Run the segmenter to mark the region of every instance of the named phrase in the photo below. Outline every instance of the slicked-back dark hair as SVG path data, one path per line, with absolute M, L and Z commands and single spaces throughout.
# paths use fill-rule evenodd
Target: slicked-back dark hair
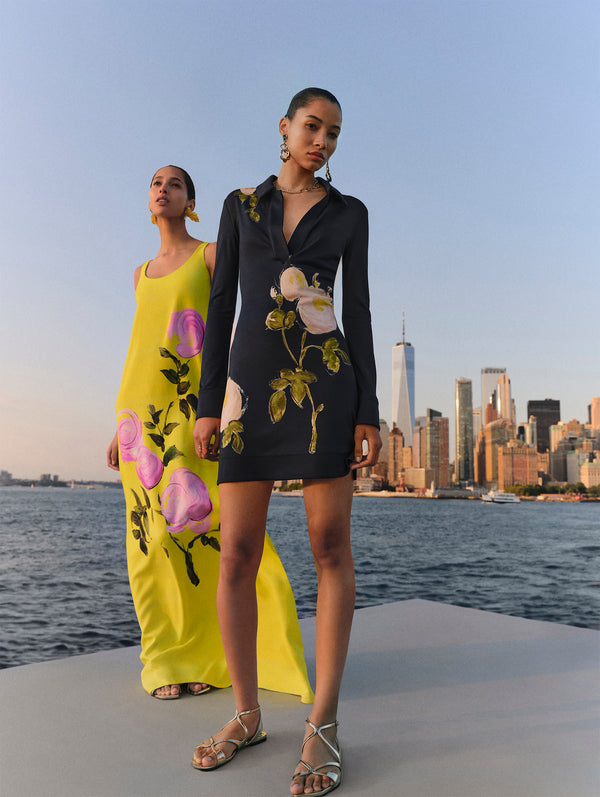
M 187 190 L 188 198 L 195 200 L 195 187 L 191 177 L 186 170 L 181 167 L 170 164 L 168 166 L 160 168 L 174 168 L 178 170 L 182 173 Z M 151 181 L 151 185 L 157 173 L 156 171 L 153 176 Z
M 292 119 L 298 109 L 306 106 L 313 100 L 319 98 L 325 99 L 335 104 L 339 107 L 341 113 L 341 105 L 335 96 L 327 90 L 315 87 L 310 87 L 302 90 L 293 97 L 286 113 L 287 119 Z

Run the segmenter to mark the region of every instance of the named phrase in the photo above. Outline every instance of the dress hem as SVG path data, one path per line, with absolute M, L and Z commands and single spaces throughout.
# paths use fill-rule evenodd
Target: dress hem
M 347 453 L 331 453 L 326 455 L 318 455 L 304 454 L 296 456 L 286 455 L 264 457 L 260 456 L 252 457 L 245 456 L 239 462 L 232 459 L 220 460 L 217 480 L 217 484 L 232 482 L 289 480 L 337 478 L 345 476 L 350 472 L 351 456 Z

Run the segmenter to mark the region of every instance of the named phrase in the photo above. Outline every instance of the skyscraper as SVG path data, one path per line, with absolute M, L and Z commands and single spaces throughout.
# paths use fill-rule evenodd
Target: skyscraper
M 513 404 L 511 396 L 511 386 L 510 379 L 506 373 L 504 373 L 499 376 L 496 391 L 497 389 L 497 409 L 499 418 L 505 418 L 512 421 L 513 419 Z
M 430 468 L 433 472 L 434 480 L 437 487 L 447 488 L 449 484 L 449 437 L 448 418 L 442 417 L 441 413 L 428 407 L 427 411 L 426 442 L 426 468 Z
M 506 374 L 506 368 L 490 367 L 481 368 L 481 406 L 484 419 L 485 417 L 485 411 L 491 396 L 497 389 L 498 381 L 501 375 Z M 493 404 L 497 410 L 497 398 Z M 498 395 L 496 391 L 496 396 Z
M 461 378 L 456 380 L 456 444 L 455 467 L 455 479 L 460 482 L 473 480 L 474 475 L 473 414 L 472 401 L 472 383 L 470 379 Z
M 538 452 L 543 453 L 549 451 L 550 445 L 549 428 L 560 421 L 560 400 L 545 399 L 543 400 L 530 400 L 527 404 L 527 417 L 535 416 L 537 431 L 537 448 Z
M 403 312 L 402 341 L 393 346 L 392 353 L 392 429 L 394 425 L 402 431 L 404 438 L 404 443 L 407 447 L 412 445 L 413 429 L 415 417 L 414 380 L 414 349 L 411 343 L 405 341 L 405 325 Z
M 595 397 L 591 399 L 590 412 L 590 420 L 593 433 L 600 431 L 600 397 Z

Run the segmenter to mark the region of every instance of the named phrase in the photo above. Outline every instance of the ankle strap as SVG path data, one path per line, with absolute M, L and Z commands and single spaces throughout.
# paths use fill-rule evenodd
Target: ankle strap
M 260 712 L 261 708 L 260 705 L 255 708 L 241 711 L 236 710 L 236 717 L 237 717 L 257 712 Z
M 337 719 L 331 723 L 325 724 L 318 726 L 311 721 L 310 718 L 306 718 L 306 722 L 317 732 L 334 727 L 339 727 L 339 722 Z

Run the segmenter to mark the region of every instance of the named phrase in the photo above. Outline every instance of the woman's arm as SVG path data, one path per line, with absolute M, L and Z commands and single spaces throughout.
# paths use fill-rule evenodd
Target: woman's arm
M 354 213 L 350 237 L 342 257 L 342 284 L 343 295 L 342 322 L 351 360 L 355 371 L 358 393 L 357 426 L 365 425 L 379 428 L 379 411 L 376 393 L 376 373 L 369 303 L 368 262 L 368 215 L 366 207 L 356 199 L 349 197 Z
M 237 298 L 239 263 L 239 233 L 232 207 L 231 201 L 236 199 L 232 193 L 225 201 L 222 211 L 217 243 L 215 265 L 211 288 L 202 356 L 201 374 L 196 417 L 216 419 L 220 417 L 225 393 L 228 369 L 229 348 Z

